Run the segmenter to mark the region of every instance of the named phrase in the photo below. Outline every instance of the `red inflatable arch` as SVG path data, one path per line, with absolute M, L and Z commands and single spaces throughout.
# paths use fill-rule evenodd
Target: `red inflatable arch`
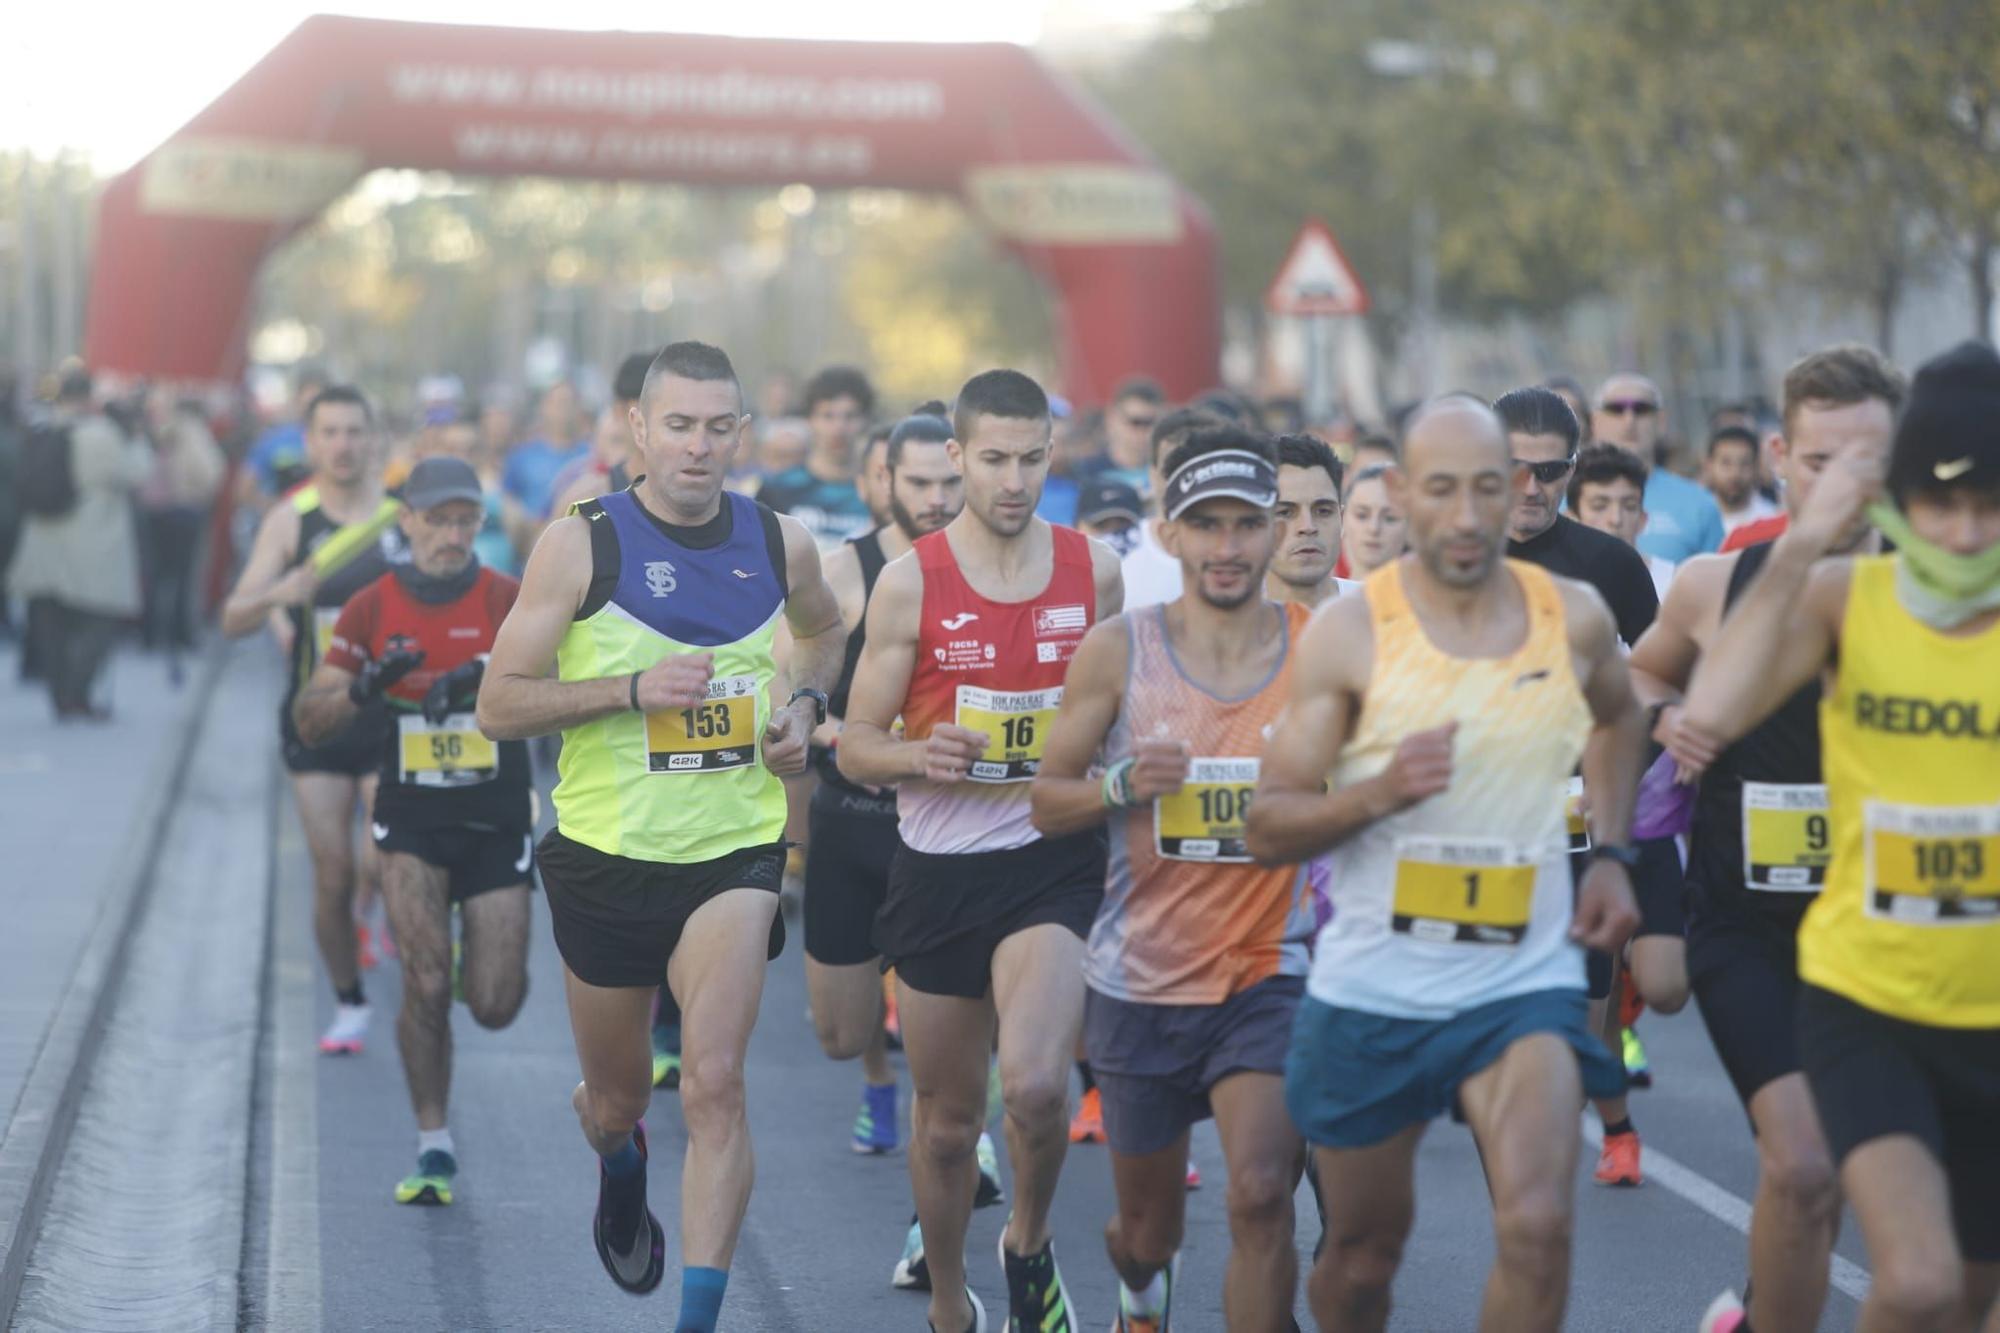
M 1215 383 L 1220 338 L 1214 232 L 1202 207 L 1075 90 L 1022 49 L 1008 45 L 847 43 L 468 27 L 322 17 L 309 18 L 215 102 L 107 189 L 100 208 L 87 327 L 87 360 L 103 370 L 190 379 L 232 379 L 242 372 L 254 278 L 270 251 L 369 170 L 394 166 L 475 175 L 534 175 L 726 185 L 869 186 L 951 194 L 1052 286 L 1058 298 L 1063 388 L 1086 401 L 1102 401 L 1120 376 L 1145 371 L 1182 397 Z

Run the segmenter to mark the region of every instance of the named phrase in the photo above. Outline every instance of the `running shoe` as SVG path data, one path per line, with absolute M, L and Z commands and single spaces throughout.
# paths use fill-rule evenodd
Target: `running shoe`
M 1069 1136 L 1072 1143 L 1087 1143 L 1102 1142 L 1104 1138 L 1101 1098 L 1098 1088 L 1093 1087 L 1085 1091 L 1069 1128 Z
M 678 1047 L 677 1032 L 673 1038 L 667 1037 L 661 1028 L 652 1029 L 652 1075 L 654 1087 L 675 1090 L 680 1086 L 682 1067 L 682 1056 Z
M 1653 1083 L 1644 1048 L 1634 1028 L 1627 1026 L 1622 1029 L 1622 1057 L 1631 1087 L 1642 1089 L 1650 1088 Z
M 1003 1203 L 1005 1199 L 998 1168 L 996 1147 L 990 1133 L 982 1131 L 976 1145 L 975 1154 L 979 1172 L 979 1181 L 975 1198 L 975 1208 L 986 1208 Z
M 1198 1190 L 1202 1185 L 1202 1177 L 1196 1165 L 1191 1159 L 1187 1164 L 1185 1176 L 1185 1188 L 1189 1191 Z
M 319 1040 L 319 1049 L 322 1054 L 360 1054 L 363 1050 L 371 1013 L 370 1007 L 364 1003 L 360 1005 L 337 1004 L 333 1022 Z
M 1024 1257 L 1011 1254 L 1005 1249 L 1004 1226 L 998 1248 L 1008 1288 L 1009 1299 L 1008 1328 L 1011 1333 L 1079 1333 L 1070 1301 L 1053 1253 L 1052 1240 L 1046 1241 L 1037 1254 Z
M 963 1333 L 987 1333 L 988 1327 L 986 1312 L 982 1303 L 969 1286 L 966 1289 L 966 1295 L 972 1310 L 972 1320 Z M 935 1325 L 927 1322 L 927 1327 L 934 1333 L 939 1333 Z
M 853 1126 L 851 1146 L 855 1154 L 878 1155 L 893 1152 L 898 1145 L 896 1084 L 878 1085 L 864 1083 L 864 1095 Z
M 441 1149 L 430 1149 L 421 1153 L 415 1170 L 395 1187 L 395 1199 L 399 1204 L 448 1205 L 453 1202 L 452 1182 L 457 1167 L 452 1154 Z
M 1725 1289 L 1710 1305 L 1705 1312 L 1698 1327 L 1698 1333 L 1737 1333 L 1747 1319 L 1747 1313 L 1743 1299 L 1732 1289 Z
M 374 944 L 373 933 L 369 925 L 364 921 L 357 921 L 356 926 L 357 948 L 357 964 L 360 969 L 371 971 L 377 968 L 380 960 Z
M 1163 1272 L 1164 1294 L 1158 1311 L 1136 1310 L 1129 1291 L 1121 1281 L 1119 1287 L 1120 1308 L 1115 1318 L 1111 1333 L 1171 1333 L 1171 1306 L 1180 1255 L 1178 1251 Z
M 892 1288 L 907 1290 L 931 1291 L 931 1283 L 924 1251 L 924 1245 L 919 1221 L 913 1213 L 902 1254 L 892 1273 Z
M 883 1022 L 886 1044 L 889 1050 L 901 1050 L 903 1046 L 899 1010 L 893 973 L 884 973 L 884 1013 Z
M 1595 1171 L 1595 1179 L 1600 1184 L 1609 1186 L 1636 1187 L 1643 1183 L 1640 1161 L 1641 1157 L 1641 1143 L 1636 1131 L 1618 1134 L 1606 1135 L 1603 1139 L 1599 1162 Z
M 635 1227 L 626 1252 L 616 1249 L 609 1234 L 608 1195 L 612 1179 L 600 1159 L 600 1190 L 592 1228 L 594 1246 L 607 1273 L 620 1289 L 635 1295 L 645 1295 L 659 1286 L 665 1272 L 665 1238 L 662 1226 L 644 1202 L 645 1163 L 649 1158 L 644 1128 L 642 1123 L 634 1126 L 633 1139 L 642 1160 L 642 1167 L 636 1178 L 639 1206 L 644 1218 L 644 1227 Z

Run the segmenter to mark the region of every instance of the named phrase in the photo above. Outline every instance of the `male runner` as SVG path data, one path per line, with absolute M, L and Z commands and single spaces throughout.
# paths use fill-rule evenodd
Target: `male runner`
M 1839 1209 L 1833 1162 L 1800 1068 L 1796 1037 L 1798 993 L 1796 937 L 1802 918 L 1824 881 L 1832 847 L 1821 765 L 1818 682 L 1815 678 L 1729 748 L 1702 775 L 1694 811 L 1688 873 L 1687 966 L 1705 1025 L 1753 1125 L 1760 1172 L 1750 1228 L 1751 1321 L 1765 1333 L 1815 1329 L 1823 1308 Z M 1821 471 L 1849 446 L 1885 456 L 1904 389 L 1900 375 L 1871 349 L 1847 346 L 1818 351 L 1790 368 L 1783 381 L 1782 436 L 1777 446 L 1789 511 L 1805 506 Z M 1726 616 L 1773 554 L 1766 542 L 1738 552 L 1695 558 L 1682 569 L 1655 622 L 1634 650 L 1631 663 L 1636 690 L 1654 712 L 1661 741 L 1673 738 L 1681 693 Z M 1727 1292 L 1711 1317 L 1715 1333 L 1729 1333 L 1742 1310 Z M 1865 522 L 1841 537 L 1835 553 L 1850 554 L 1876 545 Z
M 1122 1286 L 1115 1333 L 1157 1333 L 1171 1327 L 1175 1262 L 1183 1234 L 1190 1125 L 1214 1115 L 1228 1165 L 1231 1238 L 1222 1305 L 1231 1330 L 1288 1330 L 1296 1277 L 1291 1200 L 1303 1149 L 1284 1105 L 1282 1073 L 1314 918 L 1300 868 L 1250 865 L 1242 828 L 1265 742 L 1288 695 L 1296 658 L 1291 647 L 1310 615 L 1307 605 L 1267 601 L 1264 582 L 1281 536 L 1273 518 L 1282 472 L 1271 440 L 1234 427 L 1199 432 L 1169 455 L 1161 504 L 1164 538 L 1182 561 L 1184 592 L 1176 601 L 1103 620 L 1085 639 L 1072 663 L 1033 793 L 1035 827 L 1051 838 L 1111 825 L 1106 894 L 1087 943 L 1085 1043 L 1100 1094 L 1118 1201 L 1105 1241 Z M 1100 755 L 1108 767 L 1100 779 L 1088 774 Z
M 1360 589 L 1361 584 L 1334 576 L 1341 549 L 1341 465 L 1327 443 L 1307 435 L 1287 435 L 1276 438 L 1278 496 L 1273 513 L 1279 532 L 1279 544 L 1269 564 L 1264 593 L 1276 602 L 1298 604 L 1309 610 L 1335 596 Z
M 791 514 L 802 522 L 825 551 L 873 526 L 857 480 L 859 465 L 857 445 L 875 405 L 875 392 L 866 377 L 856 368 L 836 366 L 821 370 L 808 381 L 804 391 L 804 407 L 812 444 L 804 462 L 767 478 L 758 492 L 759 501 L 781 514 Z
M 1155 508 L 1155 514 L 1141 523 L 1139 539 L 1121 558 L 1121 575 L 1131 607 L 1136 608 L 1172 601 L 1181 594 L 1179 561 L 1161 544 L 1156 502 L 1165 480 L 1160 471 L 1162 460 L 1197 430 L 1228 424 L 1221 418 L 1198 408 L 1189 407 L 1172 410 L 1156 417 L 1149 443 L 1147 493 Z
M 1301 861 L 1332 847 L 1333 920 L 1321 932 L 1287 1067 L 1287 1105 L 1315 1150 L 1330 1232 L 1308 1288 L 1322 1330 L 1383 1329 L 1394 1275 L 1412 1220 L 1414 1154 L 1428 1121 L 1450 1108 L 1463 1113 L 1479 1144 L 1495 1214 L 1496 1254 L 1480 1317 L 1483 1329 L 1557 1329 L 1567 1297 L 1572 1196 L 1582 1097 L 1617 1091 L 1622 1074 L 1586 1026 L 1582 946 L 1616 950 L 1637 920 L 1626 872 L 1637 853 L 1622 844 L 1633 800 L 1644 730 L 1609 614 L 1591 589 L 1501 557 L 1518 484 L 1501 420 L 1479 401 L 1456 396 L 1431 402 L 1412 418 L 1392 493 L 1410 519 L 1413 552 L 1375 574 L 1360 597 L 1338 599 L 1305 630 L 1290 703 L 1267 747 L 1247 826 L 1250 849 L 1264 863 Z M 1597 801 L 1593 863 L 1573 897 L 1561 790 L 1579 757 Z
M 663 973 L 683 1009 L 683 1116 L 688 1136 L 682 1183 L 683 1283 L 679 1330 L 713 1330 L 754 1173 L 741 1070 L 769 959 L 783 947 L 777 908 L 786 810 L 780 775 L 799 772 L 841 660 L 845 631 L 806 530 L 722 486 L 749 420 L 729 357 L 705 343 L 675 342 L 656 356 L 632 422 L 643 480 L 551 525 L 529 560 L 519 598 L 497 638 L 477 709 L 482 732 L 499 741 L 562 731 L 555 827 L 538 849 L 584 1078 L 572 1095 L 585 1137 L 602 1160 L 594 1243 L 615 1284 L 638 1294 L 654 1289 L 664 1272 L 664 1231 L 646 1208 L 644 1113 L 651 1093 L 647 1032 L 652 994 Z M 774 710 L 771 642 L 781 616 L 792 630 L 795 691 Z
M 1852 438 L 1829 463 L 1703 652 L 1671 740 L 1675 758 L 1702 769 L 1815 680 L 1823 681 L 1819 720 L 1831 853 L 1822 890 L 1806 910 L 1798 936 L 1798 1055 L 1846 1197 L 1854 1205 L 1872 1265 L 1859 1326 L 1868 1330 L 2000 1330 L 2000 966 L 2000 586 L 2000 359 L 1987 344 L 1965 343 L 1918 370 L 1887 457 L 1885 506 L 1882 458 L 1869 438 Z M 1896 544 L 1894 555 L 1822 559 L 1849 540 L 1866 515 Z
M 964 1236 L 976 1189 L 976 1143 L 985 1114 L 988 1058 L 996 1029 L 1016 1204 L 1001 1243 L 1013 1328 L 1058 1333 L 1078 1328 L 1048 1238 L 1048 1214 L 1064 1154 L 1067 1069 L 1082 1025 L 1082 946 L 1103 892 L 1104 842 L 1095 832 L 1043 840 L 1030 824 L 1028 784 L 1038 769 L 1069 659 L 1092 622 L 1121 608 L 1117 560 L 1107 548 L 1033 516 L 1050 457 L 1050 408 L 1044 390 L 1020 372 L 995 369 L 968 380 L 956 401 L 950 456 L 964 477 L 965 506 L 957 518 L 884 569 L 868 612 L 867 643 L 855 674 L 838 762 L 850 782 L 899 786 L 899 845 L 873 941 L 897 972 L 898 1006 L 914 1090 L 912 1178 L 932 1289 L 929 1319 L 940 1333 L 985 1328 L 985 1313 L 964 1280 Z
M 520 586 L 512 578 L 480 567 L 471 546 L 485 516 L 480 480 L 468 462 L 436 456 L 419 462 L 404 485 L 399 523 L 412 557 L 355 594 L 340 613 L 327 654 L 293 707 L 298 733 L 310 745 L 337 734 L 363 710 L 386 701 L 395 726 L 383 730 L 372 829 L 383 863 L 384 892 L 401 959 L 404 998 L 396 1030 L 418 1130 L 418 1168 L 395 1188 L 400 1203 L 450 1204 L 457 1165 L 446 1114 L 452 1064 L 450 1014 L 455 980 L 476 1022 L 492 1030 L 509 1025 L 525 997 L 532 850 L 529 759 L 522 741 L 493 743 L 477 732 L 471 710 L 496 632 Z M 462 975 L 453 958 L 453 909 L 463 921 Z
M 369 402 L 348 385 L 321 389 L 305 410 L 304 425 L 310 480 L 265 512 L 247 561 L 221 612 L 222 632 L 240 638 L 270 622 L 291 665 L 279 721 L 282 749 L 313 868 L 315 938 L 337 1001 L 335 1017 L 318 1045 L 324 1054 L 353 1054 L 362 1051 L 370 1016 L 359 974 L 355 909 L 358 880 L 376 875 L 375 854 L 365 845 L 356 852 L 355 810 L 372 808 L 386 714 L 379 704 L 361 710 L 350 724 L 317 745 L 307 745 L 294 728 L 293 702 L 328 649 L 339 610 L 353 593 L 373 582 L 407 554 L 380 485 L 380 443 Z
M 1520 488 L 1509 524 L 1508 556 L 1593 586 L 1610 609 L 1622 644 L 1635 644 L 1657 614 L 1657 596 L 1642 558 L 1630 547 L 1558 512 L 1578 452 L 1579 424 L 1559 392 L 1527 386 L 1504 394 L 1493 406 L 1506 428 Z M 1678 850 L 1671 838 L 1639 842 L 1641 860 L 1632 877 L 1641 909 L 1641 924 L 1631 947 L 1631 970 L 1647 1002 L 1663 1012 L 1677 1012 L 1687 1000 L 1682 917 L 1683 877 Z M 1592 1027 L 1626 1066 L 1637 1086 L 1650 1086 L 1643 1049 L 1622 1018 L 1622 960 L 1593 954 L 1587 960 Z M 1643 1183 L 1640 1142 L 1623 1091 L 1596 1103 L 1604 1134 L 1594 1178 L 1601 1184 L 1635 1187 Z M 1587 869 L 1589 799 L 1579 773 L 1567 781 L 1573 874 L 1580 878 Z

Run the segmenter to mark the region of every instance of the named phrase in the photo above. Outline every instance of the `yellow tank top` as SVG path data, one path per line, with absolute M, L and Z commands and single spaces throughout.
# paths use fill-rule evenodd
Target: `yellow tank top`
M 1966 638 L 1941 635 L 1902 609 L 1894 594 L 1894 555 L 1856 560 L 1842 629 L 1836 684 L 1820 706 L 1823 761 L 1835 842 L 1825 890 L 1805 916 L 1798 941 L 1801 977 L 1888 1016 L 1913 1023 L 1954 1028 L 2000 1027 L 2000 625 Z

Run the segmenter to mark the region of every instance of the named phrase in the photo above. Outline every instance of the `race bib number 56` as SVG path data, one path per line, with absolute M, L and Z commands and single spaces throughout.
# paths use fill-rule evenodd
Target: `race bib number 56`
M 1944 926 L 2000 923 L 2000 806 L 1924 807 L 1870 802 L 1864 812 L 1865 855 L 1869 882 L 1868 910 L 1872 915 L 1919 924 Z
M 988 747 L 972 765 L 968 776 L 971 781 L 996 783 L 1031 780 L 1038 772 L 1048 729 L 1052 725 L 1062 697 L 1062 687 L 1022 692 L 1000 692 L 962 685 L 956 691 L 955 725 L 988 735 Z
M 492 780 L 497 774 L 498 759 L 495 743 L 481 734 L 471 713 L 450 714 L 442 724 L 432 726 L 421 715 L 399 714 L 398 725 L 402 783 L 415 786 L 444 787 L 472 785 Z
M 1526 852 L 1507 842 L 1479 839 L 1409 838 L 1397 843 L 1391 929 L 1412 938 L 1439 943 L 1512 946 L 1524 939 L 1530 920 L 1538 866 Z
M 645 715 L 649 773 L 705 773 L 735 769 L 754 763 L 757 757 L 757 703 L 759 688 L 756 676 L 719 677 L 709 682 L 705 701 L 692 706 Z

